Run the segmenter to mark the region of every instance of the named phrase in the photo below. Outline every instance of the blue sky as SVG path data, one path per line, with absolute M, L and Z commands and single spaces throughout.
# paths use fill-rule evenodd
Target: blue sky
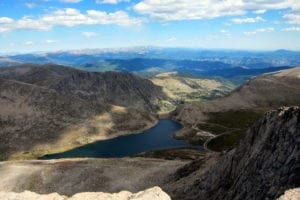
M 208 48 L 263 50 L 285 49 L 300 50 L 300 0 L 294 0 L 161 0 L 0 0 L 0 53 L 14 52 L 51 51 L 72 49 L 95 48 L 110 48 L 140 46 L 187 47 L 198 48 Z

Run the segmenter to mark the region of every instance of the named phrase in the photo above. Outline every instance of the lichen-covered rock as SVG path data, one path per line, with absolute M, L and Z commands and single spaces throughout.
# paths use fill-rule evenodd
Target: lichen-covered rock
M 40 195 L 33 192 L 27 191 L 21 193 L 7 192 L 0 192 L 0 199 L 3 200 L 171 200 L 171 198 L 164 192 L 158 187 L 155 187 L 133 194 L 127 191 L 123 191 L 119 193 L 109 194 L 111 193 L 94 192 L 78 193 L 71 197 L 62 196 L 56 193 Z

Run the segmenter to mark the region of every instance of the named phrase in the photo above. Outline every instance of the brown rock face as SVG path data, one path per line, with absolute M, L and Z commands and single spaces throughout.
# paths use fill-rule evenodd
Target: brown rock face
M 299 160 L 300 150 L 299 146 L 300 138 L 300 111 L 299 107 L 284 107 L 277 110 L 269 112 L 249 129 L 245 138 L 239 143 L 238 147 L 222 156 L 217 162 L 213 164 L 203 173 L 198 172 L 204 169 L 199 169 L 195 172 L 176 181 L 177 183 L 177 189 L 173 189 L 174 199 L 179 199 L 184 200 L 191 199 L 195 199 L 199 200 L 204 199 L 215 200 L 219 199 L 226 200 L 255 200 L 274 199 L 283 194 L 285 190 L 300 186 L 300 177 Z M 196 164 L 194 162 L 191 168 Z

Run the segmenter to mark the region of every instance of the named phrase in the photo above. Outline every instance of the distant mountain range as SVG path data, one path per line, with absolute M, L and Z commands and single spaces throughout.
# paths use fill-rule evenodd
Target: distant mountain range
M 272 68 L 277 67 L 287 68 L 293 66 L 300 65 L 300 52 L 283 50 L 273 51 L 247 51 L 225 50 L 213 50 L 195 49 L 173 48 L 140 47 L 138 48 L 104 49 L 87 49 L 71 51 L 46 52 L 38 53 L 9 55 L 5 56 L 0 56 L 0 66 L 10 66 L 23 63 L 56 64 L 60 64 L 84 69 L 90 71 L 125 71 L 134 73 L 145 76 L 152 76 L 163 72 L 176 71 L 182 74 L 192 76 L 216 76 L 228 79 L 238 84 L 253 77 L 251 76 L 279 70 Z

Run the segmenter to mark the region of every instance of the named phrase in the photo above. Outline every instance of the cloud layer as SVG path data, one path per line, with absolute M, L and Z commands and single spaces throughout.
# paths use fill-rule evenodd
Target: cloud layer
M 265 20 L 261 17 L 258 16 L 254 18 L 237 18 L 231 19 L 231 22 L 236 24 L 251 23 L 264 22 Z
M 142 19 L 130 17 L 127 13 L 123 11 L 119 11 L 108 13 L 103 11 L 93 10 L 87 10 L 86 13 L 81 13 L 79 10 L 71 8 L 67 8 L 65 9 L 57 10 L 53 13 L 47 14 L 39 18 L 24 17 L 18 20 L 14 20 L 10 18 L 6 17 L 0 17 L 0 32 L 7 32 L 13 30 L 49 30 L 56 26 L 62 26 L 71 27 L 81 25 L 99 25 L 112 24 L 122 26 L 130 26 L 139 25 L 142 23 Z
M 285 14 L 285 15 L 282 17 L 288 21 L 288 23 L 293 24 L 300 24 L 300 11 L 298 12 Z
M 101 4 L 117 4 L 121 2 L 128 2 L 131 0 L 96 0 L 96 3 Z
M 272 32 L 276 29 L 272 27 L 266 27 L 268 28 L 263 28 L 257 29 L 253 31 L 248 32 L 244 32 L 245 35 L 249 36 L 254 35 L 259 33 Z
M 134 10 L 142 14 L 146 14 L 153 18 L 165 21 L 178 20 L 191 20 L 206 19 L 210 19 L 223 16 L 227 16 L 242 15 L 250 11 L 258 13 L 263 13 L 267 10 L 290 9 L 294 11 L 300 11 L 300 1 L 298 0 L 234 0 L 170 0 L 144 0 L 134 6 Z

